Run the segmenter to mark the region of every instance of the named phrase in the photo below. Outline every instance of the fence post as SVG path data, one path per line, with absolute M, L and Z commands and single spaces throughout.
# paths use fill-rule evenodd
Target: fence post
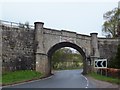
M 105 76 L 107 76 L 107 67 L 105 70 Z
M 102 69 L 100 69 L 100 73 L 102 76 Z

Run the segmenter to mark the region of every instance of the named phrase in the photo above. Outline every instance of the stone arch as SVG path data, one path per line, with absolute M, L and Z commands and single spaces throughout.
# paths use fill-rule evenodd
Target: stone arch
M 52 54 L 57 50 L 64 47 L 70 47 L 75 49 L 80 53 L 83 58 L 83 72 L 81 73 L 86 74 L 87 72 L 87 68 L 86 55 L 84 51 L 83 52 L 82 48 L 75 44 L 70 42 L 61 42 L 56 44 L 50 48 L 47 54 L 49 63 L 50 65 L 51 63 Z M 50 71 L 51 73 L 51 68 Z

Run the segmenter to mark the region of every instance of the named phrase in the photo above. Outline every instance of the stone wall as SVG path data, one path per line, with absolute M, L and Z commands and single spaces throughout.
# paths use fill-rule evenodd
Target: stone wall
M 34 31 L 33 29 L 21 28 L 10 27 L 8 26 L 3 25 L 1 26 L 2 30 L 2 56 L 3 64 L 2 62 L 3 71 L 11 71 L 18 70 L 33 69 L 35 68 L 35 62 L 34 47 Z
M 118 39 L 111 39 L 99 38 L 98 41 L 98 46 L 100 54 L 100 57 L 103 58 L 108 58 L 106 59 L 110 60 L 115 56 L 117 51 L 117 47 L 119 43 Z

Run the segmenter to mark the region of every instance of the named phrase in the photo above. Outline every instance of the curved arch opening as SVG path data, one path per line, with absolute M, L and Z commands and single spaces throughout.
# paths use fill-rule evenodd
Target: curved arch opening
M 57 44 L 56 44 L 52 47 L 50 49 L 47 54 L 48 56 L 48 58 L 50 66 L 50 74 L 51 72 L 51 61 L 53 53 L 59 49 L 66 47 L 69 47 L 74 49 L 78 51 L 81 55 L 83 59 L 83 72 L 81 73 L 86 74 L 87 73 L 86 70 L 86 57 L 85 53 L 82 49 L 82 48 L 77 45 L 73 43 L 67 42 L 62 42 Z

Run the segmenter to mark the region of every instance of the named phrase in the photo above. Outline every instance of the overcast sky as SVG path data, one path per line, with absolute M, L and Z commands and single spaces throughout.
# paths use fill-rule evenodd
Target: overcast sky
M 0 15 L 0 19 L 8 21 L 25 23 L 27 20 L 30 24 L 34 25 L 35 20 L 36 21 L 40 21 L 44 22 L 44 27 L 49 28 L 51 28 L 61 30 L 67 30 L 77 32 L 77 33 L 90 35 L 90 33 L 95 32 L 99 33 L 99 36 L 102 36 L 102 25 L 104 21 L 103 18 L 103 14 L 108 11 L 113 9 L 118 6 L 118 0 L 117 1 L 113 0 L 90 0 L 78 0 L 80 1 L 74 0 L 57 0 L 59 1 L 49 0 L 27 0 L 2 0 L 0 3 L 0 9 L 1 13 Z

